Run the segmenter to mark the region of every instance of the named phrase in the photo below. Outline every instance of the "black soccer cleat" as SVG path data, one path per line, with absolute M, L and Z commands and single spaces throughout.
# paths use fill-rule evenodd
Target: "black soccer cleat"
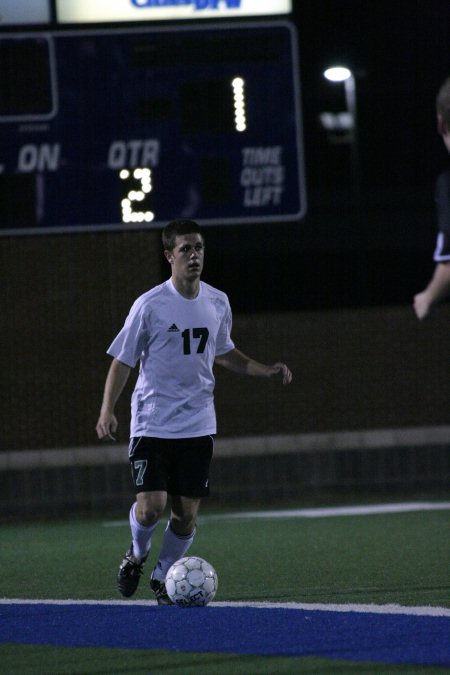
M 150 586 L 155 595 L 158 605 L 172 605 L 174 604 L 168 595 L 166 589 L 165 583 L 152 578 L 150 580 Z
M 135 592 L 138 586 L 140 578 L 142 574 L 144 564 L 148 556 L 145 556 L 140 562 L 133 554 L 133 547 L 131 543 L 130 549 L 126 553 L 119 568 L 117 579 L 117 584 L 119 592 L 125 597 L 131 597 Z

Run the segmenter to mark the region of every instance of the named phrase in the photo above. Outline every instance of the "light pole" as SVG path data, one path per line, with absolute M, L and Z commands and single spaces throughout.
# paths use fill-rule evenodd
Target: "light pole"
M 355 203 L 355 211 L 359 219 L 361 195 L 361 181 L 360 168 L 359 145 L 358 123 L 356 89 L 356 81 L 353 73 L 349 68 L 342 66 L 334 66 L 325 70 L 323 74 L 328 81 L 335 83 L 344 83 L 347 112 L 351 121 L 350 133 L 352 184 Z
M 361 179 L 359 147 L 356 83 L 354 75 L 349 68 L 342 66 L 335 66 L 327 69 L 323 74 L 326 79 L 334 83 L 344 82 L 347 113 L 349 117 L 349 141 L 350 145 L 353 201 L 353 213 L 354 239 L 358 256 L 359 270 L 358 276 L 359 280 L 357 292 L 362 302 L 366 302 L 368 290 L 367 268 L 366 233 L 365 221 L 361 216 Z

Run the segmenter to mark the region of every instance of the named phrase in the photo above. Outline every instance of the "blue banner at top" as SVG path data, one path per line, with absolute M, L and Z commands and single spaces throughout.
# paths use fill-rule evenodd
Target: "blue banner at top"
M 231 0 L 116 0 L 108 2 L 104 0 L 56 0 L 56 15 L 59 23 L 97 23 L 131 21 L 145 21 L 199 19 L 207 18 L 252 17 L 289 14 L 292 10 L 292 0 Z

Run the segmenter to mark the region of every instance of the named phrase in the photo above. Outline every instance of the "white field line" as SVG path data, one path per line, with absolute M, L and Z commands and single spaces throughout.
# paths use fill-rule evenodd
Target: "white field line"
M 404 503 L 333 507 L 302 509 L 276 510 L 248 511 L 219 514 L 203 515 L 199 517 L 199 523 L 219 520 L 252 519 L 306 518 L 315 518 L 387 514 L 444 510 L 450 510 L 450 502 L 410 502 Z M 128 520 L 104 521 L 103 526 L 112 527 L 128 525 Z
M 387 604 L 383 605 L 369 604 L 300 603 L 290 602 L 285 603 L 257 602 L 232 602 L 221 601 L 211 603 L 210 608 L 218 607 L 266 609 L 280 609 L 314 611 L 320 611 L 348 613 L 350 612 L 379 614 L 445 617 L 450 617 L 450 608 L 431 606 L 403 606 L 396 604 Z M 115 606 L 158 606 L 155 600 L 87 600 L 64 599 L 59 600 L 41 599 L 8 599 L 4 598 L 0 600 L 0 605 L 36 605 L 41 604 L 45 605 L 68 606 L 78 605 Z
M 410 503 L 386 504 L 319 508 L 259 511 L 250 511 L 238 513 L 220 514 L 202 517 L 206 519 L 245 519 L 266 518 L 270 519 L 283 518 L 313 518 L 334 517 L 368 515 L 377 514 L 387 514 L 444 510 L 450 510 L 450 502 L 414 502 Z

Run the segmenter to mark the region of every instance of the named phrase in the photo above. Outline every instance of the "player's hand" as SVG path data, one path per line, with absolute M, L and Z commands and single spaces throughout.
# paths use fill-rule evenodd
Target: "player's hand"
M 118 422 L 114 414 L 110 413 L 101 413 L 96 426 L 96 431 L 99 439 L 103 441 L 111 440 L 114 441 L 116 440 L 114 434 L 118 427 Z
M 424 291 L 414 296 L 413 307 L 417 317 L 419 320 L 423 320 L 428 317 L 429 317 L 432 312 L 433 306 L 428 297 L 427 293 Z
M 289 384 L 292 380 L 292 373 L 286 364 L 278 362 L 268 367 L 268 377 L 281 376 L 283 385 Z

